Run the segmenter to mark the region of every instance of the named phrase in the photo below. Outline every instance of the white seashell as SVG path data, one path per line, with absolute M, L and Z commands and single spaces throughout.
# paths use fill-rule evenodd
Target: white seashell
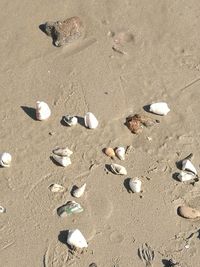
M 49 186 L 49 190 L 54 193 L 60 192 L 64 192 L 65 190 L 65 189 L 62 185 L 56 184 L 52 184 Z
M 78 229 L 74 229 L 76 230 L 69 230 L 68 232 L 67 241 L 68 245 L 69 245 L 76 248 L 83 248 L 88 247 L 87 241 L 86 240 L 82 234 Z
M 71 164 L 71 159 L 68 157 L 64 157 L 56 155 L 54 155 L 52 156 L 55 161 L 61 165 L 61 166 L 66 167 Z
M 74 190 L 72 195 L 77 198 L 81 197 L 84 193 L 85 192 L 86 184 L 87 183 L 84 184 L 80 187 Z
M 158 102 L 160 103 L 154 103 L 150 105 L 150 111 L 156 114 L 161 115 L 167 115 L 167 114 L 170 110 L 167 104 L 168 103 L 162 102 Z
M 3 153 L 1 153 L 0 156 L 0 165 L 4 167 L 10 167 L 11 163 L 12 157 L 9 153 L 5 152 Z
M 181 171 L 177 177 L 181 182 L 183 182 L 191 180 L 197 177 L 196 176 L 194 173 L 190 172 L 190 173 L 183 171 Z
M 85 126 L 91 129 L 93 129 L 97 128 L 98 124 L 98 120 L 96 118 L 93 113 L 89 112 L 87 113 L 86 114 L 84 118 Z
M 127 175 L 127 171 L 126 168 L 120 165 L 116 164 L 114 164 L 114 163 L 110 165 L 110 167 L 113 173 L 120 175 Z
M 125 160 L 125 155 L 126 151 L 124 147 L 118 147 L 115 151 L 116 154 L 120 160 Z
M 190 160 L 186 159 L 185 158 L 182 162 L 182 170 L 190 171 L 191 172 L 197 175 L 197 171 L 193 164 L 192 164 Z
M 67 147 L 57 147 L 59 148 L 55 148 L 52 152 L 56 155 L 64 157 L 69 157 L 74 153 Z
M 133 191 L 131 192 L 138 193 L 141 191 L 141 187 L 142 183 L 141 180 L 140 180 L 137 178 L 131 178 L 129 182 L 130 189 Z
M 2 206 L 0 206 L 0 213 L 5 213 L 6 212 L 6 208 L 5 208 Z
M 41 120 L 39 121 L 45 120 L 49 118 L 51 114 L 51 111 L 49 107 L 45 102 L 41 101 L 37 101 L 36 104 L 36 116 L 37 120 Z
M 63 121 L 69 126 L 75 126 L 78 122 L 78 118 L 74 116 L 66 115 L 67 116 L 63 116 Z

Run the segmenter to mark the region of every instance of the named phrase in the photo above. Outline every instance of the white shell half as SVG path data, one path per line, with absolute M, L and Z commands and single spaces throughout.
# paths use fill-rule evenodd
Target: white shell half
M 120 175 L 127 175 L 127 171 L 126 168 L 120 165 L 116 164 L 114 164 L 114 163 L 110 165 L 110 167 L 113 173 Z
M 69 157 L 74 153 L 67 147 L 58 147 L 54 149 L 53 152 L 54 154 L 60 156 L 65 157 Z
M 61 165 L 61 166 L 66 167 L 69 165 L 71 165 L 71 159 L 68 157 L 64 157 L 56 155 L 54 155 L 52 156 L 55 161 Z
M 138 193 L 141 191 L 141 187 L 142 183 L 141 180 L 140 180 L 137 178 L 131 178 L 129 182 L 130 189 L 133 191 L 131 192 Z
M 88 247 L 87 241 L 86 240 L 82 234 L 78 229 L 74 229 L 76 230 L 69 230 L 68 232 L 67 241 L 68 245 L 69 245 L 76 248 L 84 248 Z
M 191 180 L 197 177 L 196 176 L 194 173 L 188 173 L 184 171 L 181 171 L 177 177 L 181 182 L 183 182 Z
M 84 193 L 86 188 L 86 183 L 84 184 L 80 187 L 74 190 L 72 194 L 73 196 L 77 198 L 81 197 Z
M 54 193 L 60 192 L 64 192 L 65 191 L 65 187 L 61 186 L 63 185 L 57 184 L 52 184 L 49 186 L 49 190 Z
M 0 165 L 4 167 L 10 167 L 12 159 L 12 157 L 9 153 L 5 152 L 3 153 L 1 153 L 0 156 Z
M 51 114 L 51 111 L 49 107 L 45 102 L 41 101 L 37 101 L 36 104 L 36 116 L 37 120 L 41 120 L 39 121 L 45 120 L 49 118 Z
M 168 103 L 162 102 L 157 102 L 159 103 L 154 103 L 150 105 L 150 111 L 156 114 L 161 115 L 167 115 L 170 110 L 167 104 Z
M 120 160 L 125 160 L 125 157 L 126 151 L 124 147 L 118 147 L 115 151 L 115 152 L 117 156 Z
M 186 159 L 182 161 L 182 170 L 183 170 L 189 171 L 197 175 L 197 171 L 193 164 L 192 164 L 190 160 Z
M 98 124 L 98 120 L 96 118 L 93 113 L 89 112 L 87 113 L 86 114 L 84 118 L 85 126 L 91 129 L 93 129 L 97 128 Z

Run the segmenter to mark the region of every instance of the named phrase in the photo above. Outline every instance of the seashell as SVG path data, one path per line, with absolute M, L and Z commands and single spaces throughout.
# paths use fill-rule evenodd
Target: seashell
M 56 155 L 54 155 L 52 156 L 55 161 L 61 165 L 61 166 L 66 167 L 69 165 L 71 165 L 71 159 L 68 157 L 64 157 Z
M 140 180 L 137 178 L 131 178 L 129 182 L 129 186 L 132 191 L 132 192 L 137 193 L 139 193 L 141 191 L 141 187 L 142 183 L 141 180 Z
M 181 171 L 177 177 L 181 182 L 183 182 L 191 180 L 196 178 L 196 175 L 194 173 L 190 173 L 183 171 Z
M 86 240 L 82 234 L 78 229 L 74 229 L 76 230 L 69 230 L 68 233 L 67 240 L 67 244 L 73 247 L 78 248 L 84 248 L 88 247 L 87 241 Z
M 37 101 L 36 104 L 36 116 L 37 120 L 41 120 L 39 121 L 45 120 L 49 118 L 51 114 L 51 111 L 49 107 L 45 102 L 41 101 Z
M 135 116 L 130 116 L 126 118 L 126 123 L 125 123 L 128 128 L 132 133 L 137 134 L 141 133 L 142 131 L 142 126 L 141 121 L 136 117 L 138 116 L 133 115 Z
M 96 118 L 93 113 L 89 112 L 87 113 L 86 114 L 84 118 L 85 126 L 91 129 L 93 129 L 97 128 L 98 124 L 98 120 Z
M 154 103 L 150 105 L 150 107 L 149 111 L 159 115 L 167 115 L 170 110 L 167 104 L 168 103 L 162 102 L 157 102 L 159 103 Z
M 54 193 L 60 192 L 64 192 L 65 190 L 65 189 L 62 185 L 56 184 L 52 184 L 49 186 L 49 190 Z
M 114 152 L 113 148 L 109 147 L 104 149 L 104 153 L 109 157 L 113 159 L 115 156 L 115 150 Z
M 81 213 L 83 210 L 82 206 L 80 204 L 75 202 L 76 201 L 68 201 L 66 204 L 58 208 L 57 211 L 58 216 L 62 217 L 66 217 L 67 216 L 73 214 Z
M 84 193 L 86 188 L 86 184 L 85 182 L 82 186 L 74 190 L 73 191 L 72 195 L 77 198 L 80 198 Z
M 143 114 L 135 114 L 134 117 L 135 118 L 139 120 L 142 124 L 143 125 L 146 127 L 150 127 L 157 123 L 161 122 L 160 121 L 152 118 Z
M 67 116 L 63 116 L 63 121 L 69 126 L 75 126 L 78 122 L 78 118 L 74 116 L 65 115 Z
M 88 266 L 91 267 L 97 267 L 97 264 L 96 263 L 92 263 Z
M 115 152 L 117 156 L 120 160 L 125 160 L 125 155 L 126 151 L 124 147 L 119 147 L 117 148 L 116 148 Z
M 114 174 L 123 175 L 127 175 L 127 171 L 126 168 L 120 165 L 116 164 L 115 165 L 114 163 L 110 165 L 110 167 L 112 171 Z
M 2 206 L 0 206 L 0 213 L 5 213 L 6 212 L 6 208 L 5 208 Z
M 56 155 L 63 157 L 69 157 L 74 153 L 67 147 L 60 147 L 62 148 L 59 147 L 57 148 L 55 148 L 52 152 Z
M 4 167 L 10 167 L 11 163 L 12 157 L 9 153 L 5 152 L 4 152 L 0 154 L 0 165 Z
M 183 217 L 189 219 L 195 219 L 200 217 L 200 211 L 187 206 L 179 206 L 178 209 L 178 214 Z
M 197 171 L 193 164 L 192 164 L 190 160 L 186 159 L 185 158 L 182 162 L 182 170 L 188 171 L 193 173 L 197 175 Z

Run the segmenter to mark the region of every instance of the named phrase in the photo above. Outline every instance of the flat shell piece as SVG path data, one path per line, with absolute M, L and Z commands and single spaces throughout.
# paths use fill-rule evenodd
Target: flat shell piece
M 111 170 L 114 174 L 121 175 L 127 175 L 127 171 L 126 168 L 120 165 L 116 164 L 114 164 L 114 163 L 110 165 Z
M 182 170 L 185 170 L 193 173 L 197 175 L 197 170 L 196 169 L 190 160 L 186 159 L 185 158 L 182 162 Z
M 83 209 L 81 205 L 80 204 L 75 202 L 76 201 L 68 201 L 66 204 L 58 208 L 57 211 L 58 216 L 63 217 L 65 217 L 69 215 L 79 213 L 83 211 Z
M 60 156 L 65 157 L 69 157 L 74 153 L 67 147 L 57 147 L 59 148 L 55 148 L 53 151 L 54 154 Z
M 49 190 L 54 193 L 63 192 L 65 191 L 65 187 L 61 186 L 63 185 L 57 184 L 52 184 L 49 186 Z
M 200 218 L 200 211 L 187 206 L 179 206 L 178 209 L 178 214 L 183 217 L 189 219 L 193 219 Z
M 191 172 L 190 173 L 188 172 L 182 171 L 178 174 L 177 178 L 182 182 L 189 181 L 196 178 L 196 175 L 195 174 Z

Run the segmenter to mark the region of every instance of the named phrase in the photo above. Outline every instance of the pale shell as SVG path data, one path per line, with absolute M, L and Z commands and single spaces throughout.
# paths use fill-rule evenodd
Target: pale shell
M 0 165 L 4 167 L 10 167 L 12 159 L 12 157 L 9 153 L 5 152 L 4 152 L 0 154 Z
M 69 157 L 74 153 L 67 147 L 57 147 L 59 148 L 55 148 L 53 151 L 54 154 L 60 156 L 65 157 Z
M 0 213 L 5 213 L 6 212 L 6 208 L 5 208 L 2 206 L 0 206 Z
M 104 152 L 108 157 L 113 158 L 115 157 L 115 150 L 114 152 L 113 148 L 109 147 L 107 148 L 106 149 L 105 147 Z
M 49 107 L 45 102 L 41 101 L 37 101 L 36 104 L 36 116 L 37 120 L 41 120 L 39 121 L 45 120 L 49 118 L 51 114 L 51 111 Z
M 150 112 L 152 112 L 159 115 L 167 115 L 170 110 L 167 104 L 168 103 L 162 102 L 157 102 L 159 103 L 154 103 L 150 105 Z
M 84 248 L 88 247 L 87 241 L 86 240 L 82 234 L 78 229 L 74 229 L 76 230 L 69 230 L 68 232 L 67 241 L 68 245 L 69 245 L 76 248 Z
M 125 155 L 126 151 L 124 147 L 118 147 L 115 151 L 115 152 L 117 156 L 120 160 L 125 160 Z
M 112 171 L 114 174 L 123 175 L 127 175 L 127 171 L 126 168 L 120 165 L 116 164 L 115 165 L 114 163 L 110 165 L 110 167 Z
M 65 191 L 65 187 L 61 186 L 63 185 L 57 184 L 52 184 L 49 186 L 49 190 L 54 193 L 60 192 L 64 192 Z
M 66 167 L 69 165 L 71 165 L 71 159 L 68 157 L 64 157 L 56 155 L 54 155 L 52 156 L 55 161 L 61 165 L 61 166 Z
M 194 173 L 190 173 L 183 171 L 181 171 L 177 177 L 181 182 L 183 182 L 191 180 L 197 177 L 196 176 Z
M 82 186 L 74 190 L 72 194 L 74 197 L 79 198 L 84 194 L 86 188 L 86 184 L 85 182 Z
M 98 120 L 96 118 L 93 113 L 89 112 L 87 113 L 86 114 L 84 118 L 85 126 L 91 129 L 93 129 L 97 128 L 98 124 Z
M 178 209 L 178 214 L 183 217 L 189 219 L 195 219 L 200 217 L 200 211 L 187 206 L 179 206 Z
M 182 170 L 190 171 L 191 172 L 197 175 L 197 171 L 193 164 L 192 164 L 190 160 L 186 159 L 185 158 L 182 162 Z
M 141 187 L 142 183 L 141 180 L 140 180 L 137 178 L 131 178 L 129 182 L 129 186 L 132 191 L 132 192 L 137 193 L 139 193 L 141 191 Z
M 63 117 L 63 121 L 69 126 L 75 126 L 78 122 L 78 118 L 74 116 L 71 116 L 67 115 Z

